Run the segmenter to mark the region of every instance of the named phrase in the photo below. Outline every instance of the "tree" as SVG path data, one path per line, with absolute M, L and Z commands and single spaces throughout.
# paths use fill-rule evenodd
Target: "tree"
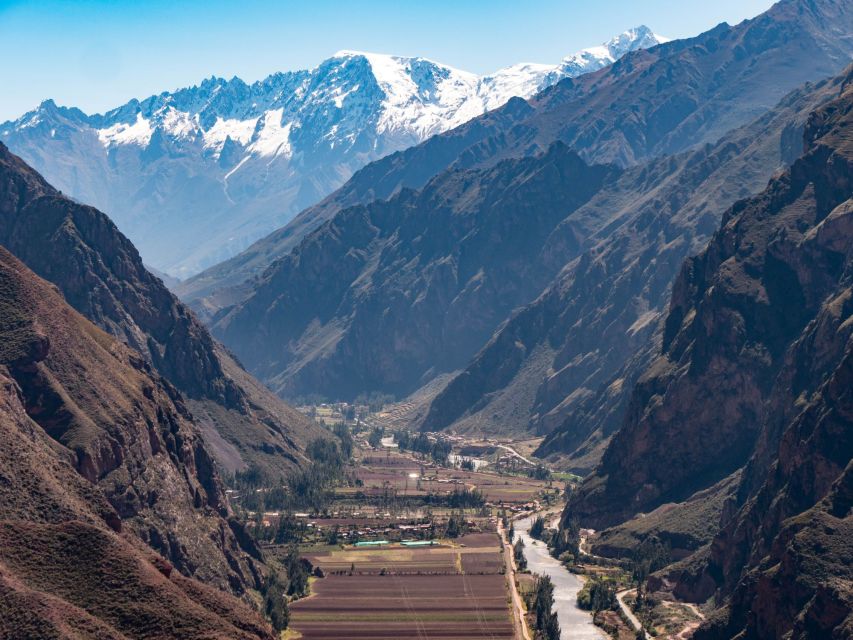
M 354 445 L 354 441 L 351 433 L 348 427 L 344 423 L 339 423 L 333 426 L 333 432 L 338 438 L 341 452 L 345 460 L 349 460 L 352 456 Z
M 405 430 L 401 430 L 395 433 L 395 440 L 400 450 L 407 450 L 411 448 L 412 437 L 410 433 Z
M 573 558 L 577 559 L 580 555 L 580 528 L 576 519 L 570 518 L 562 524 L 557 534 L 552 537 L 551 544 L 551 554 L 555 557 L 560 558 L 564 553 L 569 552 Z
M 527 562 L 526 558 L 524 554 L 524 548 L 525 546 L 523 541 L 520 537 L 513 546 L 513 553 L 515 560 L 517 566 L 519 570 L 524 571 L 527 567 Z
M 545 519 L 540 515 L 537 516 L 532 524 L 529 532 L 531 537 L 537 539 L 541 540 L 545 529 Z
M 542 628 L 538 628 L 535 636 L 536 640 L 560 640 L 561 636 L 561 632 L 558 619 L 556 613 L 550 613 L 542 624 Z
M 341 451 L 335 441 L 323 438 L 316 438 L 308 444 L 305 451 L 307 456 L 312 460 L 312 462 L 332 467 L 341 467 L 345 461 Z
M 464 515 L 460 514 L 454 514 L 449 517 L 445 535 L 449 538 L 455 538 L 463 535 L 466 529 L 466 525 Z
M 326 543 L 329 545 L 338 545 L 340 537 L 339 534 L 339 527 L 340 526 L 336 525 L 328 529 L 326 536 Z
M 477 507 L 482 506 L 485 502 L 485 496 L 479 489 L 475 488 L 470 490 L 465 488 L 461 489 L 455 489 L 448 494 L 445 499 L 447 506 L 453 509 L 460 509 Z
M 670 563 L 670 550 L 668 545 L 661 542 L 658 538 L 651 536 L 643 541 L 636 550 L 631 567 L 632 580 L 637 584 L 637 606 L 641 608 L 644 598 L 644 587 L 649 575 Z
M 303 537 L 305 529 L 305 524 L 295 518 L 289 513 L 281 513 L 274 538 L 275 544 L 281 544 L 300 543 Z
M 268 577 L 264 589 L 264 612 L 276 632 L 280 632 L 285 630 L 289 623 L 289 611 L 284 586 L 277 572 L 273 572 Z
M 412 436 L 408 431 L 402 431 L 397 433 L 397 437 L 398 446 L 402 449 L 408 450 L 425 455 L 429 454 L 432 449 L 432 444 L 428 436 L 422 433 Z
M 447 465 L 449 456 L 451 452 L 452 448 L 449 442 L 439 440 L 432 445 L 431 456 L 436 463 L 445 466 Z
M 289 596 L 301 597 L 307 593 L 308 581 L 312 567 L 308 561 L 300 557 L 296 545 L 292 545 L 289 549 L 282 563 L 287 574 L 288 582 L 286 592 Z
M 380 447 L 382 439 L 384 436 L 384 428 L 380 427 L 375 427 L 371 432 L 368 438 L 368 443 L 372 448 L 377 449 Z
M 554 602 L 553 594 L 554 588 L 549 576 L 538 576 L 535 582 L 533 604 L 534 602 L 536 636 L 536 640 L 560 640 L 560 629 L 556 614 L 553 610 Z
M 535 479 L 542 480 L 550 480 L 551 476 L 550 470 L 540 463 L 536 467 L 532 469 L 528 472 L 529 476 Z
M 578 593 L 577 602 L 579 608 L 596 612 L 606 610 L 614 610 L 617 605 L 615 585 L 608 578 L 594 577 L 587 581 L 582 590 Z

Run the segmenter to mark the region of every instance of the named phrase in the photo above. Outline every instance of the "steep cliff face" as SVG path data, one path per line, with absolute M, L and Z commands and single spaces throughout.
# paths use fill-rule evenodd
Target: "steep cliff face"
M 300 463 L 300 451 L 316 427 L 292 409 L 267 394 L 260 393 L 229 355 L 211 339 L 210 334 L 161 282 L 147 271 L 134 247 L 102 212 L 69 200 L 46 183 L 44 179 L 0 144 L 0 242 L 41 276 L 59 286 L 68 302 L 80 313 L 142 354 L 155 369 L 185 394 L 193 409 L 219 438 L 210 438 L 216 458 L 231 471 L 255 460 L 281 470 Z
M 259 566 L 238 544 L 224 493 L 211 460 L 177 392 L 137 354 L 72 310 L 52 285 L 40 279 L 4 249 L 0 248 L 0 436 L 2 440 L 2 550 L 0 561 L 3 589 L 10 598 L 2 604 L 13 620 L 22 618 L 22 604 L 38 602 L 58 624 L 68 612 L 83 621 L 91 617 L 131 629 L 141 621 L 119 620 L 121 610 L 144 605 L 132 602 L 131 592 L 144 593 L 146 581 L 153 581 L 149 597 L 163 608 L 157 616 L 195 607 L 200 626 L 193 634 L 219 628 L 220 636 L 266 635 L 264 624 L 230 596 L 181 578 L 168 579 L 171 569 L 235 596 L 260 585 Z M 122 574 L 128 579 L 127 591 L 116 591 L 115 582 L 96 585 L 102 578 L 119 579 Z M 193 590 L 205 596 L 207 604 L 192 605 Z M 104 600 L 77 586 L 91 583 Z M 68 575 L 54 576 L 51 571 L 64 566 Z M 86 560 L 88 551 L 102 558 Z M 246 623 L 235 622 L 240 614 L 246 616 Z M 252 631 L 240 634 L 233 625 Z M 105 605 L 115 599 L 115 610 Z
M 853 352 L 849 329 L 836 326 L 840 339 L 847 342 L 843 359 L 801 414 L 786 428 L 765 480 L 756 492 L 749 493 L 744 485 L 740 511 L 713 540 L 709 559 L 700 574 L 677 576 L 676 593 L 696 600 L 712 592 L 726 605 L 697 638 L 730 638 L 741 632 L 757 638 L 802 637 L 849 637 L 853 629 L 853 466 L 853 404 L 849 399 L 853 380 Z M 849 304 L 851 289 L 842 294 Z M 853 315 L 853 309 L 847 306 L 847 319 Z
M 307 238 L 297 250 L 273 266 L 245 302 L 214 325 L 214 333 L 230 345 L 248 368 L 284 396 L 317 393 L 333 398 L 352 398 L 363 392 L 384 391 L 400 396 L 411 393 L 437 373 L 456 369 L 467 360 L 514 307 L 531 299 L 576 251 L 587 228 L 582 219 L 573 232 L 551 239 L 553 230 L 619 172 L 610 166 L 587 166 L 577 155 L 558 143 L 542 156 L 506 161 L 490 169 L 452 172 L 435 179 L 420 192 L 405 191 L 389 201 L 349 208 Z
M 136 250 L 107 217 L 95 209 L 72 201 L 48 185 L 41 176 L 0 144 L 0 215 L 3 221 L 0 242 L 40 275 L 61 287 L 70 305 L 141 353 L 177 386 L 191 396 L 213 397 L 232 406 L 239 402 L 239 392 L 224 377 L 213 352 L 213 344 L 206 332 L 174 299 L 160 282 L 143 268 Z
M 653 508 L 665 500 L 680 499 L 713 483 L 745 464 L 754 450 L 769 410 L 768 401 L 786 363 L 788 351 L 841 282 L 845 256 L 830 248 L 816 249 L 808 234 L 832 218 L 833 210 L 843 211 L 850 192 L 845 136 L 822 132 L 814 123 L 843 107 L 850 93 L 847 79 L 840 85 L 843 97 L 813 114 L 806 129 L 807 153 L 757 197 L 740 202 L 727 212 L 720 230 L 703 253 L 686 262 L 675 285 L 663 335 L 663 354 L 654 361 L 637 385 L 622 429 L 617 433 L 602 460 L 602 464 L 571 505 L 576 514 L 600 525 L 618 521 L 636 512 Z M 804 376 L 801 383 L 813 387 L 820 378 Z
M 853 86 L 847 85 L 839 99 L 813 115 L 806 129 L 806 144 L 812 148 L 774 195 L 784 203 L 777 216 L 795 221 L 800 235 L 791 237 L 785 225 L 774 225 L 774 250 L 791 275 L 788 294 L 802 290 L 804 313 L 813 308 L 809 301 L 815 297 L 821 302 L 787 351 L 770 397 L 756 450 L 745 471 L 737 503 L 739 509 L 715 538 L 704 574 L 713 578 L 719 598 L 728 598 L 725 610 L 699 637 L 720 638 L 742 631 L 751 637 L 772 638 L 791 633 L 792 637 L 848 637 L 853 629 L 853 587 L 853 510 L 853 331 L 853 139 L 849 136 L 853 119 Z M 682 590 L 689 595 L 697 581 L 694 576 L 684 576 Z M 792 197 L 803 183 L 803 195 Z
M 117 533 L 122 520 L 101 489 L 75 471 L 76 455 L 53 439 L 27 414 L 20 388 L 5 365 L 0 365 L 0 596 L 0 634 L 5 638 L 148 638 L 272 638 L 270 630 L 254 611 L 232 596 L 184 577 L 127 531 Z M 6 306 L 0 315 L 4 337 L 8 339 Z M 39 350 L 18 357 L 18 367 Z M 46 339 L 41 334 L 31 346 Z

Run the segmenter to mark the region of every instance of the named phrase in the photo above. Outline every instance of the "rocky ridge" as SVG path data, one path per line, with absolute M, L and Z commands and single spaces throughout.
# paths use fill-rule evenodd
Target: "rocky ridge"
M 839 78 L 837 98 L 812 113 L 804 129 L 805 153 L 789 170 L 772 179 L 765 191 L 732 207 L 705 251 L 685 263 L 675 286 L 663 333 L 662 352 L 636 385 L 624 426 L 615 436 L 595 473 L 571 500 L 566 515 L 600 527 L 649 510 L 663 502 L 680 501 L 742 466 L 738 490 L 721 511 L 716 537 L 687 566 L 677 566 L 655 578 L 684 598 L 701 601 L 713 596 L 720 609 L 695 635 L 699 638 L 845 637 L 850 631 L 851 503 L 850 472 L 853 449 L 850 397 L 851 345 L 851 214 L 853 210 L 853 139 L 850 135 L 853 112 L 853 69 Z
M 319 431 L 317 426 L 264 390 L 210 336 L 206 328 L 143 265 L 137 250 L 99 210 L 74 202 L 55 190 L 38 174 L 0 143 L 0 242 L 34 271 L 59 287 L 68 303 L 89 319 L 139 352 L 156 370 L 179 389 L 205 429 L 212 450 L 224 468 L 233 471 L 253 461 L 282 472 L 301 464 L 304 444 Z
M 539 298 L 513 316 L 469 364 L 430 404 L 423 424 L 428 430 L 452 427 L 457 430 L 505 428 L 510 431 L 532 429 L 547 436 L 537 453 L 556 457 L 579 473 L 589 473 L 598 461 L 609 437 L 618 429 L 636 379 L 647 368 L 660 344 L 661 324 L 681 262 L 706 244 L 728 206 L 744 196 L 759 191 L 773 174 L 792 162 L 801 152 L 800 136 L 809 113 L 838 94 L 842 77 L 798 88 L 758 120 L 728 134 L 715 144 L 630 169 L 578 211 L 577 218 L 603 217 L 602 232 L 591 237 L 578 257 L 568 265 Z
M 178 393 L 138 355 L 71 309 L 52 285 L 38 278 L 5 249 L 0 248 L 0 438 L 3 442 L 0 577 L 2 597 L 0 627 L 15 637 L 48 633 L 70 638 L 72 630 L 87 637 L 123 637 L 122 632 L 141 637 L 268 637 L 268 628 L 248 607 L 234 598 L 260 586 L 261 570 L 257 549 L 241 549 L 234 532 L 241 527 L 232 517 L 212 461 Z M 178 624 L 168 622 L 168 616 L 187 617 Z M 35 619 L 32 607 L 42 613 Z
M 199 274 L 180 288 L 181 297 L 207 318 L 240 301 L 251 291 L 253 278 L 261 275 L 271 264 L 293 250 L 305 236 L 348 206 L 389 198 L 401 188 L 420 189 L 435 176 L 451 167 L 470 168 L 490 166 L 503 159 L 545 152 L 555 140 L 565 142 L 591 164 L 613 163 L 623 166 L 642 163 L 665 154 L 676 154 L 703 143 L 714 143 L 728 131 L 752 122 L 800 85 L 838 74 L 853 56 L 853 19 L 848 3 L 838 0 L 783 0 L 755 18 L 733 26 L 722 24 L 694 38 L 668 42 L 647 50 L 632 51 L 605 69 L 560 81 L 529 100 L 511 99 L 502 107 L 408 149 L 368 164 L 329 197 L 298 214 L 294 220 L 234 257 Z

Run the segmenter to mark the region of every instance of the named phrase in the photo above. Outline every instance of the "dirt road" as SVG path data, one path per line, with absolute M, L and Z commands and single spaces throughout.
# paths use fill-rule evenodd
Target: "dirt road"
M 645 631 L 642 624 L 630 608 L 624 601 L 624 597 L 636 591 L 635 589 L 629 589 L 617 593 L 616 596 L 619 606 L 621 610 L 635 631 L 643 630 L 644 637 L 648 640 L 651 640 L 651 636 Z
M 524 610 L 520 595 L 518 592 L 515 579 L 516 568 L 514 559 L 512 546 L 508 540 L 502 521 L 498 518 L 498 532 L 502 542 L 504 551 L 505 563 L 507 570 L 507 577 L 509 581 L 512 601 L 513 617 L 516 638 L 522 640 L 530 640 L 530 635 L 524 617 Z
M 514 449 L 513 448 L 503 444 L 497 444 L 496 446 L 509 452 L 531 466 L 535 466 L 538 464 L 523 456 Z

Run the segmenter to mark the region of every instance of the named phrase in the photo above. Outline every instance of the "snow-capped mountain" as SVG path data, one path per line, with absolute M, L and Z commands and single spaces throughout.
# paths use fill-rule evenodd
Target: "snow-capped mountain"
M 175 276 L 186 277 L 239 251 L 259 237 L 286 223 L 294 214 L 330 193 L 368 162 L 417 143 L 501 105 L 514 96 L 529 97 L 557 81 L 600 69 L 632 50 L 650 47 L 666 40 L 644 26 L 624 32 L 607 43 L 578 52 L 555 65 L 519 64 L 482 77 L 426 59 L 341 51 L 311 70 L 277 73 L 255 83 L 211 77 L 199 85 L 130 102 L 104 114 L 91 115 L 47 101 L 15 121 L 0 125 L 0 138 L 55 185 L 75 198 L 105 210 L 134 242 L 149 265 Z

